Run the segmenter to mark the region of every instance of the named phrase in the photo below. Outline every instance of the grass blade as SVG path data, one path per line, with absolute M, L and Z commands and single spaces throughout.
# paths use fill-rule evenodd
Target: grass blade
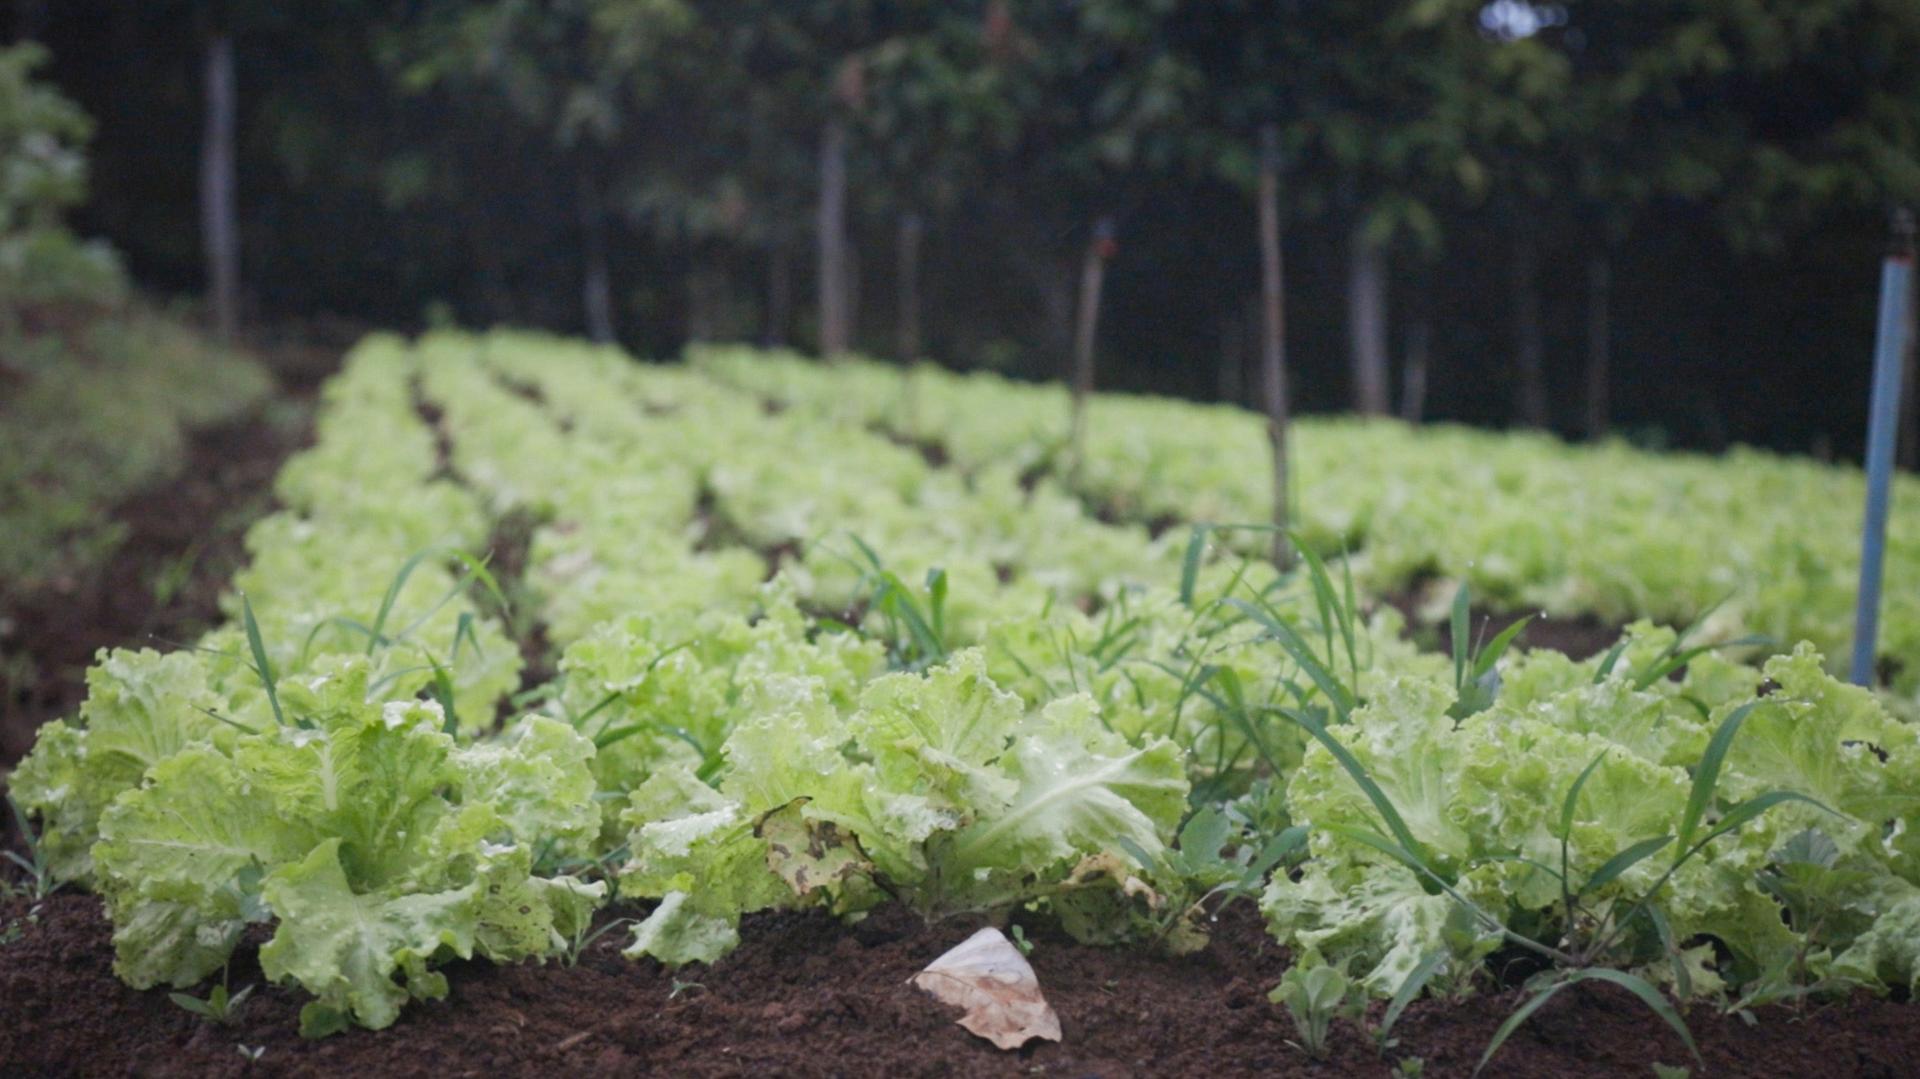
M 1519 635 L 1523 632 L 1536 616 L 1529 614 L 1515 621 L 1498 634 L 1477 653 L 1472 666 L 1471 677 L 1477 679 L 1491 670 Z
M 454 688 L 449 671 L 429 654 L 425 656 L 432 672 L 432 679 L 429 689 L 431 697 L 441 706 L 443 713 L 443 732 L 452 737 L 458 735 L 459 725 L 455 703 Z
M 1637 842 L 1617 853 L 1592 874 L 1582 886 L 1579 894 L 1584 895 L 1602 887 L 1616 879 L 1629 869 L 1671 844 L 1674 838 L 1670 835 L 1647 839 Z
M 366 654 L 371 656 L 384 636 L 384 627 L 406 582 L 417 567 L 433 553 L 433 548 L 415 552 L 404 561 L 385 591 L 372 626 Z
M 1654 986 L 1639 976 L 1609 968 L 1590 968 L 1576 973 L 1570 981 L 1600 980 L 1619 986 L 1629 991 L 1665 1022 L 1677 1034 L 1697 1063 L 1704 1067 L 1704 1061 L 1686 1023 L 1677 1008 Z
M 1379 1044 L 1386 1047 L 1392 1029 L 1406 1009 L 1417 999 L 1428 983 L 1445 965 L 1450 957 L 1446 950 L 1437 950 L 1428 954 L 1408 975 L 1397 989 L 1389 1004 L 1375 1033 L 1375 1040 Z
M 1688 665 L 1695 657 L 1721 649 L 1749 646 L 1765 646 L 1773 643 L 1772 639 L 1764 635 L 1750 635 L 1728 641 L 1694 647 L 1679 651 L 1670 651 L 1635 677 L 1635 689 L 1645 689 Z
M 310 654 L 313 643 L 322 632 L 330 628 L 341 628 L 366 636 L 373 646 L 386 642 L 369 627 L 353 619 L 340 616 L 333 616 L 324 619 L 314 625 L 303 640 L 300 655 L 300 665 L 304 666 Z
M 1688 845 L 1711 800 L 1728 750 L 1741 725 L 1765 700 L 1755 700 L 1742 705 L 1728 716 L 1714 732 L 1694 774 L 1692 786 L 1678 834 L 1679 842 L 1684 846 Z
M 1465 686 L 1469 650 L 1470 612 L 1470 594 L 1468 585 L 1463 582 L 1456 591 L 1451 610 L 1451 643 L 1453 655 L 1456 691 Z
M 242 593 L 244 630 L 252 656 L 256 673 L 261 679 L 277 725 L 284 727 L 286 722 L 278 697 L 275 677 L 254 612 L 247 596 Z
M 1185 606 L 1192 608 L 1197 585 L 1200 564 L 1205 552 L 1207 538 L 1211 531 L 1211 525 L 1204 523 L 1195 523 L 1183 557 L 1179 591 L 1180 601 Z
M 1560 991 L 1582 981 L 1600 980 L 1621 986 L 1631 992 L 1678 1034 L 1697 1061 L 1704 1065 L 1691 1034 L 1677 1010 L 1650 984 L 1636 976 L 1608 968 L 1590 968 L 1581 970 L 1553 983 L 1518 1007 L 1494 1034 L 1475 1069 L 1473 1075 L 1478 1076 L 1512 1034 Z
M 1303 728 L 1330 752 L 1354 780 L 1380 815 L 1388 830 L 1399 844 L 1421 864 L 1417 867 L 1433 874 L 1430 853 L 1413 835 L 1388 797 L 1349 750 L 1330 734 L 1324 725 L 1305 715 L 1283 709 L 1281 714 Z
M 1593 680 L 1593 684 L 1598 685 L 1605 681 L 1612 673 L 1630 643 L 1628 639 L 1621 639 L 1604 656 L 1596 671 Z
M 1783 803 L 1797 802 L 1809 805 L 1835 816 L 1844 816 L 1815 799 L 1797 792 L 1783 791 L 1772 791 L 1757 796 L 1732 807 L 1700 841 L 1701 846 L 1736 829 L 1774 807 Z
M 1276 640 L 1328 700 L 1340 720 L 1346 722 L 1355 704 L 1351 691 L 1312 653 L 1311 648 L 1295 629 L 1265 610 L 1237 598 L 1233 598 L 1226 601 L 1251 617 Z
M 1654 928 L 1662 949 L 1668 957 L 1678 999 L 1687 1000 L 1693 996 L 1693 982 L 1684 955 L 1679 946 L 1669 921 L 1664 912 L 1657 907 L 1648 908 L 1648 917 Z
M 1579 775 L 1569 789 L 1562 806 L 1559 831 L 1563 850 L 1563 864 L 1565 859 L 1565 848 L 1577 810 L 1578 798 L 1584 786 L 1606 757 L 1608 750 L 1602 750 Z
M 1526 1001 L 1503 1022 L 1490 1040 L 1472 1074 L 1478 1076 L 1511 1035 L 1535 1013 L 1563 989 L 1573 983 L 1569 980 L 1556 982 Z
M 1579 795 L 1591 776 L 1605 759 L 1607 751 L 1603 749 L 1583 770 L 1570 787 L 1564 800 L 1559 821 L 1560 871 L 1558 876 L 1561 884 L 1566 912 L 1571 917 L 1573 901 L 1569 883 L 1570 863 L 1570 835 L 1577 809 Z

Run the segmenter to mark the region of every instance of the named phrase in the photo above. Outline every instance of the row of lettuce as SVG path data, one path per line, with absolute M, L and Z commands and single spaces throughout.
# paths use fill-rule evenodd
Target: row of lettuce
M 1348 570 L 1310 559 L 1289 573 L 1236 554 L 1228 534 L 1105 524 L 1015 445 L 1027 403 L 1052 391 L 957 380 L 915 394 L 913 437 L 942 445 L 958 469 L 899 441 L 876 374 L 853 364 L 822 375 L 780 359 L 711 354 L 690 367 L 638 365 L 614 350 L 498 332 L 366 341 L 325 389 L 317 445 L 288 464 L 275 487 L 285 508 L 253 528 L 225 626 L 188 651 L 103 653 L 79 717 L 49 726 L 10 783 L 56 873 L 107 898 L 121 977 L 137 986 L 192 985 L 218 972 L 251 923 L 273 926 L 262 968 L 311 992 L 306 1031 L 391 1024 L 407 1000 L 446 994 L 438 963 L 473 954 L 504 962 L 577 950 L 602 904 L 651 901 L 626 953 L 671 964 L 721 961 L 751 911 L 819 907 L 850 917 L 894 901 L 936 920 L 1043 907 L 1082 940 L 1197 948 L 1219 903 L 1252 894 L 1302 966 L 1333 965 L 1382 997 L 1408 987 L 1461 992 L 1488 978 L 1487 956 L 1517 946 L 1562 969 L 1624 969 L 1677 995 L 1753 1002 L 1824 990 L 1916 988 L 1920 971 L 1920 736 L 1865 691 L 1833 680 L 1809 644 L 1750 667 L 1641 622 L 1608 654 L 1578 663 L 1552 652 L 1440 656 L 1406 642 L 1397 612 L 1360 601 Z M 512 522 L 527 533 L 522 567 L 504 582 L 480 558 Z M 557 655 L 557 676 L 523 687 L 521 644 L 537 636 Z M 1100 477 L 1107 417 L 1148 403 L 1100 401 L 1083 477 Z
M 1851 639 L 1864 485 L 1858 469 L 1744 449 L 1717 458 L 1642 451 L 1618 441 L 1580 447 L 1537 433 L 1497 433 L 1447 426 L 1412 427 L 1386 419 L 1304 417 L 1293 427 L 1294 526 L 1306 542 L 1328 557 L 1349 550 L 1360 582 L 1380 591 L 1399 591 L 1431 579 L 1465 582 L 1490 605 L 1623 622 L 1646 616 L 1681 626 L 1706 616 L 1727 632 L 1814 643 L 1829 657 L 1842 657 Z M 1065 469 L 1068 399 L 1064 386 L 1017 383 L 991 374 L 954 374 L 928 364 L 911 369 L 854 359 L 828 364 L 736 347 L 696 349 L 693 362 L 725 382 L 794 409 L 939 445 L 963 470 L 1050 470 L 1073 477 L 1074 491 L 1126 520 L 1270 521 L 1272 496 L 1265 420 L 1240 408 L 1126 395 L 1098 395 L 1089 404 L 1083 462 Z M 1910 698 L 1920 687 L 1920 590 L 1895 588 L 1886 596 L 1881 649 L 1898 688 Z M 1888 580 L 1920 581 L 1920 484 L 1901 476 L 1889 532 Z

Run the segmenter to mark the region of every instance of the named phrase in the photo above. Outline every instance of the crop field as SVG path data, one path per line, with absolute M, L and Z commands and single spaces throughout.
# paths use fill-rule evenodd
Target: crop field
M 1920 1058 L 1920 696 L 1920 486 L 1902 478 L 1890 532 L 1879 689 L 1844 683 L 1864 486 L 1857 470 L 1743 450 L 1717 459 L 1378 420 L 1308 419 L 1296 424 L 1289 559 L 1274 564 L 1266 428 L 1253 413 L 1159 398 L 1097 395 L 1074 447 L 1066 388 L 913 367 L 706 345 L 673 365 L 530 332 L 367 337 L 320 390 L 312 443 L 281 466 L 209 633 L 98 653 L 77 711 L 47 725 L 6 780 L 19 831 L 0 908 L 0 1002 L 31 1021 L 0 1030 L 0 1072 L 337 1074 L 375 1066 L 410 1073 L 946 1074 L 1899 1075 Z M 908 979 L 983 927 L 1003 931 L 1057 1017 L 992 1044 Z M 1584 626 L 1585 648 L 1532 647 L 1533 630 Z

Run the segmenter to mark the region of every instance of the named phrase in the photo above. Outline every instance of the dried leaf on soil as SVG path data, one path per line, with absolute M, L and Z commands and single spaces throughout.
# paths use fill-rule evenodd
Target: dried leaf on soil
M 968 1030 L 1004 1049 L 1016 1049 L 1035 1037 L 1058 1042 L 1062 1037 L 1058 1018 L 1043 996 L 1035 973 L 1013 944 L 997 929 L 986 927 L 943 955 L 912 979 L 913 983 L 942 1002 L 967 1009 L 958 1022 Z

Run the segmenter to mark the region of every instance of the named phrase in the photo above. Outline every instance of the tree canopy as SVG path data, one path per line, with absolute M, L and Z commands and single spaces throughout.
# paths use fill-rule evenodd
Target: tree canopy
M 1375 247 L 1388 346 L 1399 350 L 1413 321 L 1434 323 L 1432 414 L 1481 422 L 1514 419 L 1513 378 L 1536 377 L 1555 392 L 1534 420 L 1574 431 L 1590 303 L 1579 267 L 1607 259 L 1614 326 L 1596 347 L 1616 354 L 1620 419 L 1696 444 L 1738 438 L 1795 446 L 1855 406 L 1865 368 L 1821 371 L 1811 401 L 1760 415 L 1753 374 L 1806 374 L 1808 355 L 1865 355 L 1873 259 L 1887 208 L 1920 199 L 1920 7 L 1897 0 L 1393 0 L 460 0 L 334 5 L 297 15 L 271 5 L 194 3 L 195 19 L 93 0 L 20 7 L 13 33 L 51 47 L 53 76 L 99 120 L 97 202 L 82 218 L 124 248 L 138 277 L 161 288 L 188 287 L 198 270 L 190 198 L 198 49 L 210 25 L 233 35 L 240 91 L 239 198 L 251 303 L 291 314 L 328 310 L 404 324 L 436 309 L 473 323 L 512 321 L 612 333 L 643 351 L 668 351 L 689 337 L 767 335 L 811 346 L 812 244 L 825 128 L 843 126 L 853 344 L 878 354 L 894 350 L 895 235 L 925 236 L 925 352 L 948 362 L 1051 376 L 1064 370 L 1075 264 L 1098 217 L 1118 222 L 1103 378 L 1121 386 L 1239 397 L 1247 390 L 1232 366 L 1258 284 L 1252 205 L 1261 127 L 1279 130 L 1298 398 L 1309 409 L 1349 400 L 1343 291 L 1356 244 Z M 1533 329 L 1504 329 L 1530 303 Z

